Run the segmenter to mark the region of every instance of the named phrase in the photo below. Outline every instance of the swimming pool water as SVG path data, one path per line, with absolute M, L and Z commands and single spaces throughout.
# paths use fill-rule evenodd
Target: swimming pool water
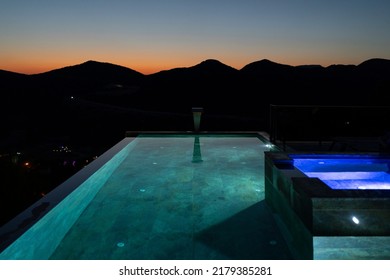
M 354 158 L 294 158 L 294 166 L 304 173 L 307 177 L 315 177 L 320 179 L 333 189 L 351 189 L 349 190 L 359 189 L 363 190 L 368 189 L 374 189 L 383 190 L 390 189 L 390 159 L 356 157 Z
M 103 182 L 88 204 L 48 255 L 48 259 L 287 259 L 292 258 L 264 200 L 264 151 L 269 151 L 271 147 L 257 137 L 239 136 L 155 136 L 138 136 L 126 146 L 127 150 L 117 167 L 104 178 Z M 27 248 L 19 247 L 17 257 L 1 253 L 0 258 L 26 258 L 23 253 Z M 39 226 L 41 235 L 50 224 L 45 223 Z M 51 242 L 51 236 L 46 236 L 45 242 Z M 65 211 L 61 218 L 67 220 Z M 35 248 L 39 251 L 40 243 Z M 35 257 L 29 254 L 27 258 Z

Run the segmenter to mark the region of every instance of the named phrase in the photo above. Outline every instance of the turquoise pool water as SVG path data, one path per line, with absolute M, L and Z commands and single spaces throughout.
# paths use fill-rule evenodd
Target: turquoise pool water
M 254 136 L 242 135 L 143 135 L 131 140 L 109 160 L 97 170 L 70 194 L 0 254 L 0 259 L 290 259 L 291 256 L 264 198 L 264 152 L 272 149 L 265 140 Z

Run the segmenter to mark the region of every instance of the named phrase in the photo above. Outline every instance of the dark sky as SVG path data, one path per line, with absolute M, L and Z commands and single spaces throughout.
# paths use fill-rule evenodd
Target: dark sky
M 239 69 L 251 62 L 266 58 L 280 63 L 293 65 L 310 64 L 319 64 L 326 66 L 333 64 L 358 64 L 370 58 L 390 58 L 390 0 L 330 0 L 326 1 L 312 0 L 186 0 L 114 0 L 110 1 L 102 0 L 35 0 L 0 0 L 0 69 L 23 73 L 38 73 L 91 60 L 114 63 L 125 66 L 146 74 L 174 68 L 192 66 L 206 59 L 212 58 Z

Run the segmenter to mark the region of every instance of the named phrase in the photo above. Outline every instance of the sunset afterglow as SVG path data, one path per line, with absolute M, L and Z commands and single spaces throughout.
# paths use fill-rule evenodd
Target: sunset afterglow
M 228 1 L 116 1 L 56 1 L 40 0 L 36 1 L 16 0 L 2 3 L 0 13 L 0 69 L 22 73 L 39 73 L 92 60 L 107 62 L 125 66 L 145 74 L 149 74 L 178 67 L 189 67 L 211 57 L 237 69 L 257 60 L 268 59 L 279 63 L 292 65 L 319 64 L 326 66 L 333 64 L 358 64 L 370 58 L 390 58 L 390 2 L 385 0 L 363 1 L 270 1 L 266 0 Z

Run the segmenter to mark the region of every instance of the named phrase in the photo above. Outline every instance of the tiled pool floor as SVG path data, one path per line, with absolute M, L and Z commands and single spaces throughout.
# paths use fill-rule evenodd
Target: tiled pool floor
M 275 223 L 271 212 L 264 200 L 264 151 L 269 150 L 264 143 L 255 137 L 178 137 L 142 137 L 136 139 L 135 147 L 101 189 L 70 230 L 52 255 L 50 259 L 182 259 L 186 260 L 199 259 L 292 259 L 287 246 Z

